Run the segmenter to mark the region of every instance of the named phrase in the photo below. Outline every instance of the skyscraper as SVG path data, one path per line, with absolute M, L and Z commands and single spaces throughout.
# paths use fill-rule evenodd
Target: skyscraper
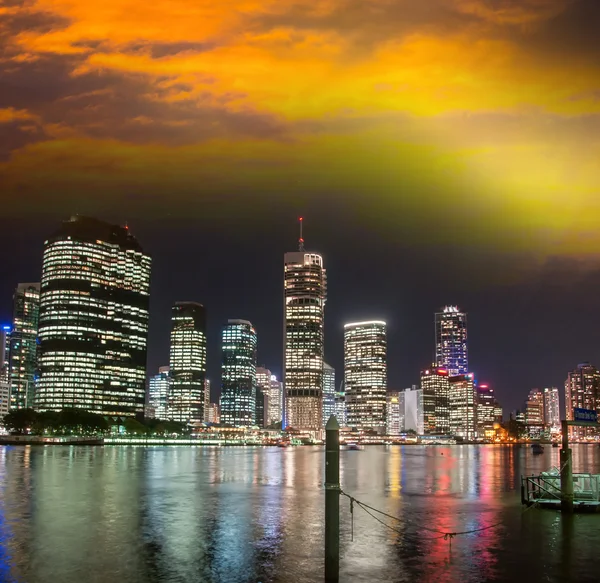
M 346 324 L 344 330 L 345 387 L 346 391 L 347 422 L 350 427 L 375 430 L 384 434 L 386 427 L 387 356 L 386 323 L 382 321 L 368 321 Z
M 437 366 L 447 369 L 450 376 L 454 376 L 468 373 L 467 327 L 467 315 L 459 310 L 457 306 L 445 306 L 441 312 L 435 314 L 435 327 L 436 361 Z
M 422 390 L 413 385 L 412 388 L 407 388 L 404 392 L 405 413 L 404 428 L 405 431 L 413 431 L 419 435 L 424 433 L 423 393 Z
M 169 371 L 169 366 L 164 366 L 159 368 L 158 374 L 152 376 L 149 380 L 149 406 L 154 412 L 154 418 L 162 420 L 168 420 L 168 398 L 170 390 L 171 379 Z
M 10 325 L 3 325 L 0 329 L 0 377 L 8 382 L 9 378 L 9 366 L 10 344 L 10 333 L 12 326 Z
M 205 379 L 204 398 L 204 422 L 207 423 L 209 422 L 209 410 L 211 401 L 210 390 L 211 384 L 209 379 Z
M 447 370 L 441 367 L 432 367 L 421 372 L 421 385 L 423 404 L 423 420 L 424 426 L 423 430 L 425 434 L 439 434 L 448 435 L 450 427 L 449 392 L 449 375 Z
M 282 422 L 282 413 L 283 393 L 282 384 L 270 370 L 263 366 L 256 368 L 257 388 L 261 390 L 265 397 L 265 415 L 264 426 L 267 427 Z
M 387 408 L 386 431 L 386 435 L 398 435 L 404 432 L 405 420 L 405 395 L 404 391 L 387 392 Z
M 494 423 L 496 422 L 497 404 L 495 397 L 493 388 L 486 384 L 480 384 L 476 386 L 477 396 L 477 417 L 478 437 L 481 439 L 491 439 L 494 435 Z
M 229 320 L 222 333 L 222 376 L 220 410 L 221 423 L 237 427 L 249 427 L 256 425 L 256 371 L 257 337 L 255 329 L 249 321 L 243 320 Z
M 553 434 L 560 433 L 561 429 L 560 407 L 559 402 L 559 393 L 558 388 L 554 387 L 549 388 L 544 388 L 543 394 L 544 396 L 544 423 L 547 430 Z
M 144 412 L 150 274 L 151 260 L 126 227 L 115 226 L 96 219 L 76 216 L 63 223 L 62 227 L 46 241 L 44 247 L 38 334 L 40 345 L 39 374 L 34 403 L 39 410 L 57 410 L 67 407 L 76 407 L 111 416 L 133 416 Z
M 304 241 L 301 233 L 298 251 L 284 254 L 284 354 L 285 426 L 319 435 L 322 427 L 323 354 L 324 348 L 324 308 L 326 300 L 326 273 L 321 255 L 304 251 Z
M 576 369 L 568 373 L 565 383 L 565 415 L 567 420 L 574 420 L 574 415 L 573 410 L 576 408 L 591 409 L 600 412 L 600 371 L 594 366 L 587 362 L 578 365 Z M 597 430 L 583 427 L 569 427 L 570 435 L 574 438 L 581 438 L 594 435 Z
M 335 394 L 335 415 L 337 420 L 340 427 L 347 427 L 347 415 L 346 400 L 345 393 L 344 382 L 342 381 L 339 388 Z
M 324 428 L 331 415 L 335 415 L 335 400 L 336 396 L 335 379 L 335 369 L 326 363 L 324 363 L 323 380 L 323 402 L 322 406 L 323 422 L 323 426 Z
M 20 283 L 13 296 L 13 322 L 9 342 L 9 381 L 11 388 L 11 408 L 19 409 L 33 406 L 34 389 L 38 366 L 38 349 L 37 340 L 39 320 L 40 298 L 40 283 Z
M 450 377 L 449 384 L 450 433 L 456 437 L 460 437 L 468 441 L 477 439 L 478 435 L 476 410 L 477 412 L 477 398 L 473 373 Z
M 206 334 L 206 312 L 203 305 L 195 302 L 176 302 L 172 308 L 172 317 L 170 355 L 170 367 L 171 381 L 168 402 L 168 418 L 181 423 L 194 424 L 201 424 L 204 420 L 204 411 L 207 347 Z

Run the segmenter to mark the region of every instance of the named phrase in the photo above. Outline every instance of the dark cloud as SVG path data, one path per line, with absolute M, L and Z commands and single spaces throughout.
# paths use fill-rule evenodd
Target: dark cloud
M 47 139 L 47 136 L 41 127 L 36 122 L 27 120 L 15 120 L 4 123 L 0 123 L 0 163 L 5 161 L 9 158 L 12 151 L 32 143 L 38 142 Z
M 166 42 L 164 43 L 153 43 L 149 45 L 150 53 L 153 59 L 158 59 L 175 55 L 184 52 L 192 52 L 196 53 L 205 52 L 212 50 L 218 45 L 212 42 Z

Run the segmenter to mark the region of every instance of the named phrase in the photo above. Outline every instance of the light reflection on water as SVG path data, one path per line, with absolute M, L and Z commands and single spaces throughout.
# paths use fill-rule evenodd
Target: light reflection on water
M 323 580 L 323 448 L 307 448 L 69 447 L 49 447 L 0 447 L 0 582 L 33 583 L 55 581 L 62 583 L 107 582 L 303 583 Z M 353 542 L 351 538 L 349 503 L 342 497 L 341 580 L 363 582 L 453 582 L 521 580 L 527 574 L 528 581 L 596 581 L 600 562 L 596 557 L 600 546 L 600 516 L 580 515 L 568 518 L 549 511 L 531 510 L 524 514 L 520 506 L 520 477 L 558 465 L 559 449 L 547 448 L 542 456 L 533 456 L 527 447 L 482 446 L 408 447 L 369 447 L 362 451 L 344 451 L 341 455 L 341 477 L 343 489 L 365 502 L 401 518 L 392 532 L 355 507 Z M 574 470 L 600 473 L 600 447 L 574 446 Z M 454 539 L 452 545 L 422 527 L 454 532 L 482 528 L 501 522 L 500 526 Z

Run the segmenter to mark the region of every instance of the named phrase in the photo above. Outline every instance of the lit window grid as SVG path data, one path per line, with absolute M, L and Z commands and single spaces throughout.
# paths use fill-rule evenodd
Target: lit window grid
M 317 254 L 303 253 L 289 253 L 284 258 L 284 318 L 285 322 L 284 345 L 284 382 L 286 397 L 286 416 L 285 425 L 298 429 L 319 432 L 322 425 L 323 357 L 324 344 L 323 335 L 323 316 L 326 299 L 326 274 L 321 256 Z
M 347 414 L 347 422 L 350 427 L 368 428 L 385 431 L 386 425 L 387 360 L 387 350 L 386 329 L 385 325 L 371 323 L 345 328 L 344 335 L 345 381 L 345 391 Z
M 163 372 L 151 377 L 149 381 L 149 404 L 154 410 L 154 415 L 156 419 L 163 420 L 168 420 L 168 400 L 170 389 L 171 380 L 169 372 Z
M 450 375 L 453 376 L 468 373 L 467 321 L 467 315 L 457 310 L 451 310 L 435 314 L 436 365 L 447 369 Z
M 335 415 L 335 401 L 336 397 L 335 376 L 335 369 L 327 364 L 324 364 L 323 375 L 323 390 L 322 397 L 323 401 L 322 406 L 322 422 L 324 427 L 331 416 L 331 415 Z
M 82 407 L 104 415 L 134 415 L 143 411 L 148 320 L 148 301 L 151 259 L 141 252 L 123 248 L 118 244 L 96 241 L 95 243 L 69 238 L 46 242 L 44 251 L 39 323 L 40 357 L 40 378 L 36 386 L 35 403 L 39 410 L 54 410 L 66 407 Z M 94 345 L 95 351 L 89 351 L 90 344 Z M 71 350 L 59 349 L 76 346 Z
M 471 375 L 462 375 L 450 379 L 449 386 L 450 430 L 451 435 L 469 440 L 474 440 L 478 437 L 477 424 L 477 403 L 476 388 L 473 379 Z
M 449 381 L 448 373 L 440 374 L 434 369 L 421 372 L 421 388 L 423 396 L 423 425 L 425 434 L 436 434 L 447 435 L 450 431 Z

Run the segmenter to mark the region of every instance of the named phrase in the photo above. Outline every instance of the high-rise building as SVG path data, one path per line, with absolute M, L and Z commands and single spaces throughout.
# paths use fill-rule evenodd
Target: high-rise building
M 222 333 L 222 378 L 220 408 L 221 423 L 235 427 L 249 427 L 257 424 L 256 417 L 257 386 L 256 371 L 257 341 L 256 332 L 252 324 L 245 320 L 229 320 Z
M 404 432 L 405 420 L 405 391 L 394 391 L 387 393 L 387 408 L 386 431 L 386 435 L 399 435 Z
M 0 329 L 0 379 L 5 379 L 8 384 L 9 378 L 9 365 L 10 343 L 10 333 L 12 326 L 10 325 L 3 325 Z
M 437 434 L 448 435 L 450 427 L 449 392 L 449 375 L 447 370 L 441 367 L 434 367 L 421 371 L 421 386 L 423 402 L 423 410 L 424 434 Z
M 486 384 L 480 384 L 476 387 L 477 395 L 476 412 L 478 431 L 478 437 L 481 439 L 489 439 L 493 438 L 495 434 L 494 425 L 496 421 L 497 411 L 497 403 L 493 388 Z
M 526 404 L 525 419 L 529 436 L 534 438 L 536 437 L 540 437 L 544 429 L 544 409 L 543 392 L 534 387 L 529 393 Z
M 324 347 L 324 308 L 326 301 L 326 273 L 321 254 L 305 252 L 303 239 L 301 233 L 298 251 L 284 254 L 284 384 L 285 396 L 284 427 L 289 427 L 314 434 L 320 434 L 322 426 L 323 357 Z
M 209 422 L 209 408 L 211 400 L 210 391 L 211 384 L 209 379 L 205 379 L 204 396 L 204 422 L 207 423 Z
M 271 375 L 271 379 L 268 400 L 268 417 L 267 426 L 277 424 L 281 424 L 283 417 L 283 403 L 284 399 L 283 394 L 283 383 L 277 379 L 276 375 Z
M 450 433 L 456 437 L 460 437 L 468 441 L 476 440 L 478 436 L 476 411 L 477 397 L 473 373 L 450 377 L 449 382 Z
M 346 393 L 347 419 L 348 426 L 363 429 L 372 429 L 384 434 L 386 430 L 387 354 L 386 322 L 381 321 L 367 321 L 345 324 L 344 331 L 345 389 Z
M 561 433 L 560 407 L 559 402 L 559 393 L 558 388 L 554 387 L 549 388 L 544 388 L 543 394 L 544 396 L 544 423 L 547 430 L 552 434 Z
M 407 388 L 404 392 L 405 413 L 404 426 L 405 432 L 412 431 L 421 436 L 424 432 L 423 392 L 422 390 L 413 385 L 412 388 Z
M 0 426 L 2 426 L 2 420 L 5 415 L 9 412 L 10 408 L 10 386 L 7 378 L 7 376 L 0 377 Z
M 347 427 L 347 414 L 346 399 L 344 382 L 343 379 L 340 385 L 339 390 L 336 391 L 335 396 L 335 415 L 337 420 L 340 427 Z
M 335 369 L 326 363 L 324 363 L 323 380 L 323 401 L 322 405 L 323 423 L 324 428 L 331 415 L 335 415 L 335 400 L 336 396 L 335 377 Z
M 176 302 L 172 308 L 172 315 L 170 345 L 170 369 L 171 381 L 168 402 L 168 418 L 181 423 L 194 424 L 201 424 L 204 420 L 204 412 L 207 348 L 206 329 L 206 312 L 203 305 L 195 302 Z
M 40 410 L 59 410 L 66 407 L 75 407 L 110 416 L 127 416 L 142 415 L 144 410 L 151 260 L 126 227 L 115 226 L 96 219 L 76 216 L 63 223 L 62 227 L 44 243 L 39 320 L 39 379 L 36 385 L 34 404 Z
M 40 283 L 23 283 L 18 285 L 13 297 L 13 322 L 9 342 L 9 383 L 11 387 L 11 408 L 16 409 L 33 407 L 34 401 L 35 383 L 38 367 L 38 346 L 37 342 L 40 302 Z
M 600 371 L 594 366 L 587 362 L 578 365 L 576 369 L 568 373 L 565 383 L 565 416 L 567 420 L 574 420 L 574 408 L 580 408 L 594 410 L 600 413 Z M 597 430 L 595 428 L 575 427 L 570 427 L 569 431 L 572 439 L 577 439 L 594 435 Z
M 149 380 L 149 395 L 148 402 L 149 406 L 153 411 L 154 418 L 164 420 L 168 420 L 168 398 L 170 390 L 171 378 L 169 372 L 169 366 L 159 367 L 158 374 L 152 376 Z
M 218 403 L 210 403 L 208 409 L 208 418 L 207 423 L 214 424 L 220 424 L 220 411 Z
M 450 376 L 454 376 L 468 373 L 467 325 L 467 317 L 466 313 L 461 312 L 459 308 L 455 306 L 445 306 L 441 312 L 435 314 L 435 327 L 436 361 L 437 366 L 447 369 Z

